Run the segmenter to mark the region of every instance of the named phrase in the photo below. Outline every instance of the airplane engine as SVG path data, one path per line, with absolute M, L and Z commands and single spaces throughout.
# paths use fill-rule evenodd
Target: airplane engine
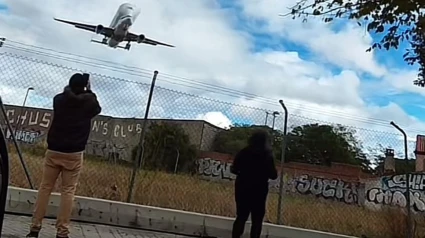
M 97 33 L 95 34 L 99 34 L 103 31 L 104 27 L 101 25 L 97 25 L 99 26 L 96 26 L 95 32 Z
M 142 34 L 138 36 L 137 42 L 139 43 L 143 43 L 144 39 L 145 41 L 145 36 Z

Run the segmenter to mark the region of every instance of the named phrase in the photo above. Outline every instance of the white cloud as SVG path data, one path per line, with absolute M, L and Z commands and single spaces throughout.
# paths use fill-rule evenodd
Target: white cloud
M 318 18 L 311 18 L 306 22 L 302 22 L 302 19 L 293 20 L 291 16 L 281 17 L 278 15 L 288 13 L 290 7 L 294 6 L 297 2 L 296 0 L 266 0 L 262 1 L 250 0 L 239 0 L 239 3 L 246 14 L 250 16 L 265 22 L 262 30 L 285 37 L 290 40 L 307 48 L 317 55 L 318 58 L 325 60 L 335 65 L 348 69 L 358 70 L 361 72 L 366 72 L 378 77 L 382 76 L 386 73 L 386 69 L 377 63 L 373 54 L 365 51 L 369 48 L 373 38 L 365 30 L 354 23 L 350 23 L 344 24 L 342 28 L 337 31 L 332 30 L 332 24 L 326 24 Z
M 392 121 L 417 129 L 425 128 L 423 123 L 407 114 L 395 104 L 379 107 L 367 105 L 360 94 L 362 73 L 366 72 L 377 77 L 389 75 L 388 70 L 377 62 L 373 54 L 364 52 L 371 42 L 370 35 L 349 23 L 336 32 L 328 25 L 316 22 L 304 24 L 277 16 L 295 1 L 271 1 L 239 0 L 247 17 L 253 21 L 259 19 L 265 22 L 266 27 L 255 30 L 272 33 L 281 40 L 290 40 L 306 47 L 316 55 L 310 60 L 301 58 L 299 53 L 294 51 L 276 50 L 253 53 L 252 37 L 232 27 L 233 15 L 222 9 L 213 1 L 185 0 L 165 0 L 161 1 L 145 0 L 136 2 L 141 8 L 141 14 L 132 29 L 133 33 L 144 33 L 147 37 L 176 45 L 174 49 L 133 44 L 131 51 L 116 50 L 89 42 L 93 34 L 53 21 L 53 17 L 96 24 L 108 25 L 121 1 L 115 0 L 103 1 L 45 0 L 42 5 L 34 1 L 18 0 L 4 0 L 9 9 L 8 15 L 0 14 L 0 27 L 4 36 L 17 41 L 143 68 L 160 70 L 157 85 L 234 103 L 241 103 L 262 110 L 227 104 L 161 89 L 155 89 L 151 116 L 156 117 L 204 118 L 214 124 L 224 127 L 233 123 L 254 122 L 260 124 L 264 123 L 265 117 L 264 109 L 281 111 L 277 99 L 284 99 L 290 111 L 292 123 L 299 121 L 307 124 L 308 120 L 293 117 L 294 113 L 320 121 L 330 121 L 377 130 L 395 132 L 392 128 L 365 118 L 380 118 L 384 121 Z M 54 69 L 50 66 L 36 66 L 32 63 L 19 64 L 0 57 L 2 91 L 15 87 L 26 87 L 29 82 L 38 89 L 35 93 L 38 97 L 50 98 L 62 89 L 73 70 Z M 96 76 L 93 86 L 105 106 L 105 112 L 133 117 L 143 115 L 148 86 L 114 81 L 110 78 Z M 262 98 L 243 97 L 234 92 L 225 92 L 238 98 L 218 94 L 224 90 L 216 88 L 199 89 L 199 84 L 191 84 L 189 88 L 170 83 L 184 83 L 175 78 L 167 76 L 162 72 L 276 99 L 275 101 Z M 130 75 L 72 62 L 49 58 L 48 61 L 78 68 L 83 68 L 145 83 L 150 83 L 151 72 L 143 76 Z M 402 91 L 413 90 L 399 80 L 388 78 L 392 86 Z M 372 144 L 382 139 L 382 136 L 362 136 Z M 329 63 L 341 67 L 340 71 L 336 72 L 326 67 Z M 11 101 L 15 100 L 8 91 L 3 97 Z M 282 117 L 277 117 L 276 122 L 278 129 L 282 124 Z M 398 142 L 396 135 L 391 135 L 391 141 Z M 41 103 L 34 102 L 30 103 L 46 105 L 46 99 Z M 20 46 L 11 42 L 5 46 Z M 42 55 L 29 54 L 34 58 Z M 2 51 L 14 50 L 6 47 Z M 405 72 L 400 72 L 400 80 Z
M 203 120 L 204 120 L 214 125 L 224 129 L 229 128 L 232 124 L 232 123 L 228 117 L 221 112 L 208 112 L 204 114 L 202 114 L 197 116 L 196 119 Z

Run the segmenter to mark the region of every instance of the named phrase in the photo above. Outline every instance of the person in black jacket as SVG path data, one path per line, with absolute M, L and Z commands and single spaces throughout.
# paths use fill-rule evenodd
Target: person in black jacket
M 237 175 L 235 183 L 235 197 L 237 214 L 236 219 L 233 225 L 232 238 L 240 238 L 244 232 L 245 224 L 250 214 L 252 222 L 250 238 L 259 238 L 262 230 L 262 224 L 266 209 L 266 203 L 269 186 L 268 182 L 270 178 L 273 180 L 277 178 L 277 171 L 275 167 L 274 160 L 269 137 L 267 132 L 258 129 L 249 139 L 248 146 L 237 153 L 234 160 L 231 168 L 231 172 Z
M 46 211 L 48 204 L 50 195 L 58 177 L 60 174 L 62 179 L 61 190 L 61 201 L 56 223 L 57 233 L 57 237 L 67 238 L 69 233 L 70 215 L 71 217 L 74 196 L 83 162 L 83 155 L 90 132 L 91 128 L 91 120 L 102 111 L 96 96 L 90 89 L 89 75 L 75 74 L 69 79 L 69 85 L 65 87 L 64 91 L 53 98 L 53 120 L 48 132 L 47 139 L 48 147 L 45 156 L 42 181 L 38 191 L 38 195 L 33 216 L 30 232 L 26 237 L 38 237 Z

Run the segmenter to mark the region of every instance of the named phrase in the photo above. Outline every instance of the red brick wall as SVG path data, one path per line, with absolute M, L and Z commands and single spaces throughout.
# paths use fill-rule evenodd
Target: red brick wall
M 308 174 L 308 175 L 321 177 L 331 179 L 337 178 L 343 180 L 347 182 L 358 182 L 362 179 L 370 178 L 375 176 L 362 172 L 360 166 L 351 165 L 347 164 L 336 163 L 332 163 L 331 166 L 325 166 L 315 165 L 304 163 L 294 162 L 290 162 L 284 164 L 284 172 L 292 175 L 297 176 Z M 225 162 L 232 162 L 233 156 L 226 154 L 215 152 L 200 152 L 200 158 L 208 158 Z M 277 166 L 278 171 L 280 171 L 280 165 Z

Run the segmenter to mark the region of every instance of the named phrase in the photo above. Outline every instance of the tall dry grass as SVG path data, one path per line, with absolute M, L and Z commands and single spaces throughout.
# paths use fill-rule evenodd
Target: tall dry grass
M 339 202 L 326 201 L 308 196 L 295 195 L 291 196 L 286 195 L 283 200 L 283 216 L 285 225 L 331 232 L 355 236 L 391 238 L 404 237 L 405 225 L 405 220 L 398 210 L 391 210 L 379 212 L 375 212 L 356 205 L 349 205 Z M 140 171 L 137 177 L 133 202 L 139 204 L 231 217 L 235 215 L 235 208 L 233 196 L 233 182 L 228 182 L 221 183 L 205 181 L 196 176 L 168 174 L 163 172 L 145 171 Z M 78 187 L 77 194 L 83 196 L 122 201 L 126 201 L 132 168 L 128 166 L 109 163 L 101 160 L 86 159 Z M 24 152 L 23 157 L 28 168 L 33 182 L 37 187 L 41 180 L 43 160 L 42 156 L 35 156 Z M 11 165 L 11 179 L 10 184 L 14 186 L 28 188 L 29 186 L 25 178 L 22 167 L 16 154 L 12 152 Z M 276 223 L 278 194 L 270 193 L 268 200 L 266 221 Z M 60 181 L 55 190 L 59 191 Z

